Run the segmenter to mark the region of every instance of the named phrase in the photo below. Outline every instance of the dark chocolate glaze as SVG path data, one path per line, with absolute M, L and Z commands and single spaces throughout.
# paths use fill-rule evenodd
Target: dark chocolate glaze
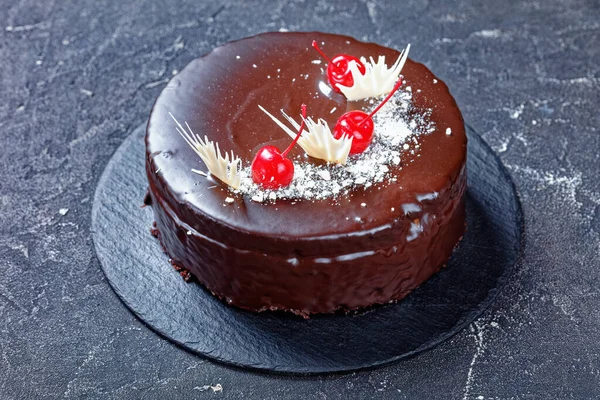
M 151 198 L 161 242 L 174 263 L 189 270 L 212 292 L 230 303 L 250 310 L 283 309 L 304 315 L 356 308 L 400 299 L 441 268 L 464 232 L 464 196 L 466 181 L 466 138 L 462 116 L 446 85 L 421 64 L 408 60 L 403 70 L 407 85 L 413 89 L 413 105 L 416 110 L 429 109 L 437 131 L 419 138 L 419 157 L 403 154 L 402 167 L 391 170 L 397 180 L 354 190 L 348 196 L 316 201 L 278 201 L 272 204 L 257 203 L 242 195 L 232 193 L 225 185 L 192 173 L 190 168 L 205 169 L 201 160 L 177 133 L 169 111 L 181 122 L 187 121 L 193 131 L 219 143 L 221 149 L 234 152 L 248 166 L 257 149 L 266 144 L 273 144 L 283 150 L 290 143 L 289 137 L 258 109 L 259 104 L 277 115 L 279 108 L 296 117 L 302 103 L 307 104 L 310 116 L 325 118 L 331 127 L 346 110 L 366 107 L 364 102 L 348 102 L 343 95 L 330 90 L 325 72 L 326 64 L 313 62 L 321 59 L 311 46 L 312 39 L 317 40 L 325 52 L 332 55 L 344 53 L 360 57 L 385 55 L 388 65 L 399 56 L 397 51 L 374 44 L 359 42 L 349 37 L 319 33 L 269 33 L 229 43 L 192 62 L 168 84 L 156 101 L 148 123 L 146 141 L 146 164 Z M 297 146 L 291 157 L 302 158 L 302 150 Z M 225 203 L 227 197 L 235 198 L 233 204 Z M 444 134 L 449 127 L 452 135 Z

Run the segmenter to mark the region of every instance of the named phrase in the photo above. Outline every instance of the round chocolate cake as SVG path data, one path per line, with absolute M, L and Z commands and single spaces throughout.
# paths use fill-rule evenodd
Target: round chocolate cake
M 253 311 L 283 310 L 305 315 L 355 309 L 400 300 L 444 266 L 465 230 L 466 147 L 467 143 L 462 115 L 446 85 L 421 64 L 407 60 L 402 70 L 402 86 L 374 117 L 374 137 L 368 148 L 360 154 L 350 154 L 345 163 L 330 163 L 308 156 L 300 146 L 295 146 L 287 156 L 294 164 L 294 180 L 283 188 L 267 189 L 253 181 L 251 163 L 258 150 L 269 144 L 283 150 L 293 141 L 273 118 L 286 122 L 283 112 L 299 123 L 301 106 L 306 105 L 307 115 L 333 128 L 340 117 L 349 110 L 372 111 L 384 96 L 351 101 L 328 81 L 327 62 L 310 45 L 315 39 L 323 52 L 332 56 L 342 53 L 367 60 L 384 56 L 388 66 L 400 57 L 399 51 L 335 34 L 313 33 L 268 33 L 225 44 L 191 63 L 169 82 L 155 103 L 146 130 L 146 167 L 149 184 L 148 202 L 152 205 L 156 222 L 156 233 L 176 268 L 187 271 L 216 296 L 233 305 Z M 240 157 L 240 184 L 233 187 L 214 177 L 184 136 L 177 132 L 178 126 L 216 143 L 219 151 Z

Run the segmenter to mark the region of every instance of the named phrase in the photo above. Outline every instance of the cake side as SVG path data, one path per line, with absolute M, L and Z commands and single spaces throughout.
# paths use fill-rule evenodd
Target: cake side
M 339 310 L 350 310 L 400 300 L 442 268 L 464 233 L 466 173 L 462 173 L 442 195 L 444 207 L 436 207 L 423 201 L 421 210 L 415 209 L 400 223 L 402 227 L 394 245 L 382 246 L 375 240 L 368 240 L 363 251 L 344 245 L 344 236 L 337 237 L 339 252 L 334 256 L 305 256 L 295 248 L 282 243 L 273 243 L 273 252 L 241 249 L 219 242 L 196 231 L 181 221 L 172 210 L 154 192 L 150 191 L 161 242 L 175 265 L 187 269 L 214 294 L 230 304 L 252 311 L 283 310 L 306 316 L 316 313 L 329 313 Z M 313 253 L 328 247 L 327 243 L 332 241 L 312 238 Z

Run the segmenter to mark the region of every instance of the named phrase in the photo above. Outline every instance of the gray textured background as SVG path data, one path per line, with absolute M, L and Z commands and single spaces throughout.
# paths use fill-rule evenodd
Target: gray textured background
M 341 399 L 358 398 L 503 399 L 596 398 L 600 396 L 600 135 L 600 3 L 596 1 L 352 1 L 218 1 L 160 2 L 0 0 L 0 398 L 156 398 Z M 127 311 L 107 284 L 94 254 L 90 231 L 91 198 L 107 160 L 133 128 L 145 121 L 154 99 L 169 78 L 192 59 L 225 42 L 264 31 L 281 29 L 333 31 L 399 48 L 411 41 L 413 58 L 426 64 L 449 85 L 467 120 L 499 154 L 516 181 L 524 207 L 527 236 L 523 262 L 508 287 L 485 315 L 452 340 L 411 360 L 369 372 L 316 378 L 292 378 L 251 373 L 225 367 L 193 356 L 155 335 Z M 202 386 L 221 384 L 224 392 L 201 391 Z

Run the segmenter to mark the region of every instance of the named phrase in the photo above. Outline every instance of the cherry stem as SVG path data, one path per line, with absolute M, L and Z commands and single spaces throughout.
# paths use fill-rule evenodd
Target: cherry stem
M 329 64 L 333 65 L 335 69 L 339 71 L 340 69 L 340 67 L 334 63 L 332 61 L 319 47 L 315 39 L 312 42 L 312 47 L 313 47 L 318 51 L 321 56 L 327 60 Z
M 283 151 L 282 156 L 284 159 L 298 141 L 300 138 L 304 128 L 305 124 L 306 112 L 306 108 L 307 108 L 305 104 L 301 104 L 302 114 L 302 121 L 298 132 L 296 136 L 292 142 L 284 152 Z
M 402 78 L 400 78 L 396 83 L 393 89 L 379 105 L 364 119 L 356 125 L 360 126 L 367 120 L 372 118 L 374 114 L 378 112 L 387 102 L 394 94 L 400 87 L 402 83 Z

